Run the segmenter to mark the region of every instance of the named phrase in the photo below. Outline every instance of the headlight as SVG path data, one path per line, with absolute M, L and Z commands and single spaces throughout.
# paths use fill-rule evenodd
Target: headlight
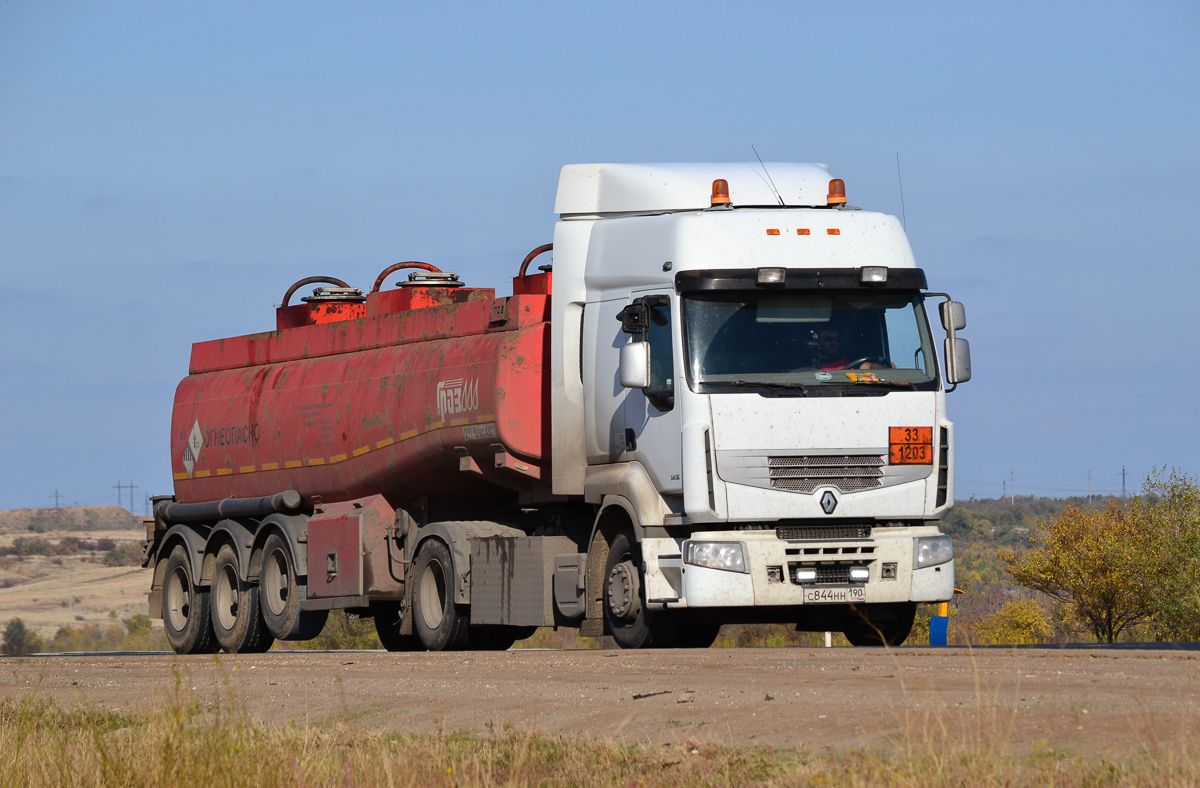
M 744 545 L 739 542 L 688 542 L 687 546 L 685 562 L 692 565 L 716 569 L 746 573 L 748 571 Z
M 953 549 L 950 535 L 940 535 L 929 537 L 920 537 L 916 539 L 913 567 L 915 569 L 939 565 L 951 561 L 953 557 Z
M 864 583 L 868 581 L 869 577 L 869 569 L 864 566 L 856 566 L 849 569 L 849 577 L 852 582 Z
M 797 567 L 794 571 L 794 581 L 797 583 L 814 582 L 817 578 L 817 571 L 815 568 L 807 567 Z

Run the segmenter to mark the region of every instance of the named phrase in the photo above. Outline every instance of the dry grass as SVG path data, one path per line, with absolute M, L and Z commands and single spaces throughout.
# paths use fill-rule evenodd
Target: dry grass
M 883 747 L 835 752 L 723 746 L 713 743 L 664 746 L 625 743 L 614 738 L 554 737 L 528 731 L 494 729 L 487 734 L 390 734 L 360 729 L 344 722 L 278 727 L 255 723 L 232 696 L 218 706 L 199 704 L 177 679 L 173 698 L 149 712 L 128 714 L 85 703 L 65 708 L 31 693 L 15 698 L 0 698 L 0 753 L 5 754 L 0 786 L 93 785 L 272 785 L 505 786 L 732 786 L 736 785 L 943 786 L 1054 785 L 1058 786 L 1193 785 L 1200 783 L 1200 763 L 1186 746 L 1148 748 L 1127 758 L 1081 757 L 1048 744 L 1020 752 L 1008 746 L 1004 719 L 982 712 L 971 720 L 911 714 Z

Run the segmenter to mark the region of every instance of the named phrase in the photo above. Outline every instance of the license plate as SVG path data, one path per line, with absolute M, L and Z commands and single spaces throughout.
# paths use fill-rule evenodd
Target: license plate
M 865 601 L 865 589 L 861 587 L 849 587 L 845 588 L 809 588 L 803 590 L 803 603 L 808 604 L 833 603 L 852 603 Z

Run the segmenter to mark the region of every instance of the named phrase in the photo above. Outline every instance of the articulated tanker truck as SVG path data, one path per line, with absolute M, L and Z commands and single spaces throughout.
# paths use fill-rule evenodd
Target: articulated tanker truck
M 963 306 L 929 289 L 897 218 L 847 206 L 844 184 L 823 165 L 781 164 L 594 164 L 565 166 L 559 178 L 553 241 L 530 252 L 505 298 L 422 261 L 389 265 L 366 293 L 332 277 L 303 278 L 287 291 L 270 332 L 197 343 L 174 399 L 170 441 L 175 494 L 155 498 L 145 563 L 154 568 L 149 604 L 178 653 L 264 651 L 275 641 L 313 638 L 335 608 L 371 617 L 388 650 L 504 649 L 543 626 L 578 627 L 582 636 L 610 636 L 621 648 L 708 647 L 723 623 L 779 622 L 810 631 L 842 631 L 853 645 L 900 644 L 910 634 L 917 604 L 950 600 L 954 590 L 953 550 L 937 519 L 953 502 L 953 433 L 944 394 L 971 376 Z M 933 298 L 945 337 L 940 360 L 925 303 Z M 383 284 L 396 271 L 409 272 L 396 288 Z M 293 304 L 292 295 L 307 285 L 321 285 Z

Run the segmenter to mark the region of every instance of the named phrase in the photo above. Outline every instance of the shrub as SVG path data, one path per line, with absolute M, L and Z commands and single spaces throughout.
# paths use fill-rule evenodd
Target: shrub
M 37 633 L 29 629 L 20 618 L 14 618 L 8 621 L 3 634 L 2 648 L 5 654 L 28 654 L 41 651 L 42 643 Z
M 1000 644 L 1019 645 L 1049 642 L 1055 633 L 1053 620 L 1045 608 L 1036 599 L 1026 599 L 1006 603 L 1002 607 L 975 626 L 974 631 L 977 641 L 984 644 Z
M 125 542 L 111 550 L 104 555 L 103 565 L 113 567 L 140 566 L 143 561 L 144 549 L 141 543 L 134 542 Z

